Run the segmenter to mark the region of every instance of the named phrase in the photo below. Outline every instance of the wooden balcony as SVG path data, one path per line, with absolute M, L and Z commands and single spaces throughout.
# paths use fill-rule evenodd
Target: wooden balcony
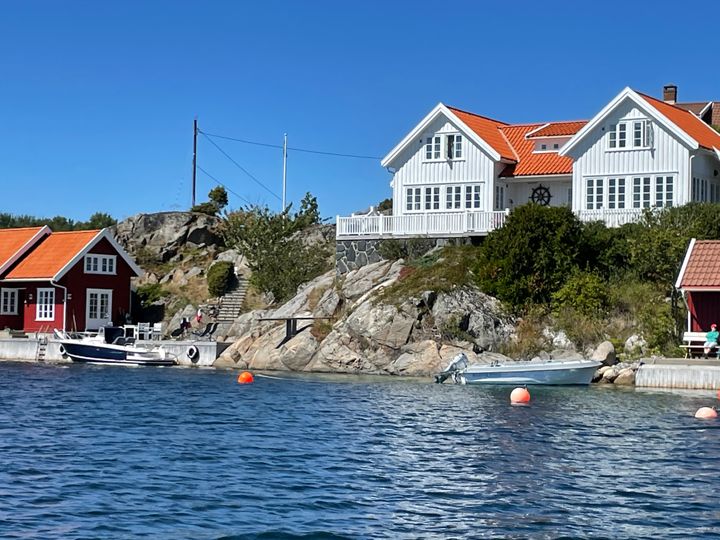
M 336 240 L 394 238 L 412 238 L 417 237 L 442 238 L 476 236 L 484 236 L 493 230 L 503 226 L 510 210 L 502 211 L 478 212 L 443 212 L 411 214 L 399 216 L 369 215 L 344 217 L 337 216 Z M 618 227 L 628 223 L 638 222 L 645 209 L 620 209 L 581 210 L 576 213 L 581 221 L 604 221 L 608 227 Z

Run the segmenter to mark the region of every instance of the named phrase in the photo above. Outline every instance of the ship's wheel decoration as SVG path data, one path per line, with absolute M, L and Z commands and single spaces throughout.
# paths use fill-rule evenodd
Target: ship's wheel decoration
M 533 189 L 530 197 L 531 201 L 535 203 L 540 205 L 545 206 L 549 205 L 551 197 L 550 191 L 548 187 L 546 187 L 541 184 Z

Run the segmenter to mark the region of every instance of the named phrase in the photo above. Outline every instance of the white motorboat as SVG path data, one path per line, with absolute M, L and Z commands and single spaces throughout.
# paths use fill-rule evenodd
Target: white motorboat
M 137 366 L 171 366 L 177 363 L 175 357 L 167 352 L 162 346 L 149 348 L 136 345 L 134 338 L 124 338 L 124 328 L 108 326 L 100 328 L 97 334 L 91 335 L 80 335 L 75 337 L 63 332 L 55 330 L 55 338 L 60 344 L 60 352 L 74 362 L 85 363 Z
M 592 380 L 594 374 L 601 362 L 583 359 L 571 360 L 526 361 L 508 362 L 493 362 L 489 364 L 479 364 L 469 365 L 465 353 L 459 353 L 444 371 L 436 376 L 436 382 L 441 383 L 451 376 L 457 384 L 531 385 L 588 385 Z

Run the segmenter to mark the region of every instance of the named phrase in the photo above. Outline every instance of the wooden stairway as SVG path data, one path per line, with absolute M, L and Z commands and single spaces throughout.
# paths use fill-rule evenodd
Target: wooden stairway
M 238 281 L 234 288 L 229 291 L 222 297 L 219 311 L 217 317 L 217 322 L 232 322 L 238 317 L 242 310 L 247 292 L 248 284 L 246 278 L 238 277 Z

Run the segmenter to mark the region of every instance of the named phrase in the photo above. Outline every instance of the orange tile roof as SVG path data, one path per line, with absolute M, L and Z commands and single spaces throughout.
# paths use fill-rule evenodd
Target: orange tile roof
M 503 159 L 515 161 L 516 156 L 511 146 L 501 132 L 500 128 L 508 124 L 502 122 L 478 115 L 452 107 L 447 107 L 474 132 L 494 149 Z
M 530 134 L 529 137 L 543 137 L 566 136 L 571 136 L 578 132 L 588 121 L 574 121 L 552 122 Z
M 701 146 L 708 149 L 716 148 L 720 149 L 720 134 L 701 120 L 694 114 L 681 108 L 643 94 L 638 92 L 641 97 L 693 139 Z
M 535 141 L 526 138 L 527 134 L 544 124 L 528 124 L 526 125 L 514 125 L 503 127 L 502 131 L 514 148 L 519 158 L 518 163 L 507 166 L 501 173 L 500 177 L 564 174 L 571 174 L 573 161 L 570 157 L 561 156 L 556 152 L 533 153 Z
M 695 242 L 684 273 L 681 279 L 680 288 L 716 288 L 720 289 L 720 241 L 704 240 L 699 240 Z
M 53 277 L 85 247 L 100 231 L 96 230 L 84 231 L 60 232 L 51 234 L 11 271 L 5 278 L 10 279 L 21 279 L 44 278 L 49 279 Z
M 0 229 L 0 267 L 4 264 L 11 258 L 40 231 L 43 227 L 28 227 L 26 228 Z

